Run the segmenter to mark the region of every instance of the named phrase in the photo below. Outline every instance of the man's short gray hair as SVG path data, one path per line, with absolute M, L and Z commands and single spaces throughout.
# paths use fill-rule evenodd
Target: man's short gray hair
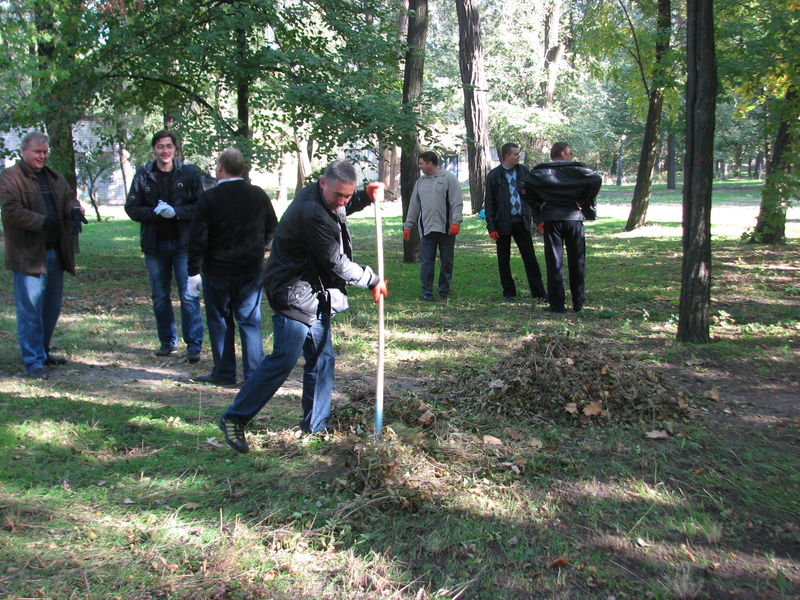
M 237 177 L 241 176 L 244 172 L 245 168 L 245 162 L 244 157 L 241 151 L 234 147 L 230 147 L 223 150 L 218 157 L 218 163 L 223 170 L 228 174 Z
M 47 143 L 49 144 L 49 136 L 41 132 L 37 131 L 33 131 L 28 133 L 22 138 L 20 146 L 21 149 L 25 149 L 32 143 L 38 144 Z
M 335 179 L 336 180 L 349 184 L 355 185 L 357 182 L 357 175 L 354 166 L 346 160 L 336 160 L 329 164 L 323 173 L 323 177 L 328 181 Z

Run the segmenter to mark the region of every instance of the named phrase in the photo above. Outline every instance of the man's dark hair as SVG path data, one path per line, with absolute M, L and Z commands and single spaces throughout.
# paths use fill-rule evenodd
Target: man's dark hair
M 238 148 L 230 147 L 223 150 L 218 157 L 218 163 L 223 170 L 228 174 L 235 177 L 239 177 L 244 173 L 245 167 L 245 161 L 242 153 Z
M 327 181 L 334 180 L 334 179 L 345 183 L 355 185 L 357 182 L 357 176 L 354 166 L 346 160 L 336 160 L 329 164 L 324 171 L 323 176 Z
M 518 149 L 519 145 L 515 143 L 505 143 L 501 148 L 501 159 L 505 159 L 506 156 L 510 154 L 513 149 Z
M 433 165 L 438 166 L 439 161 L 436 153 L 432 151 L 427 151 L 420 153 L 418 158 L 430 163 L 435 164 Z
M 564 151 L 571 147 L 568 143 L 564 142 L 556 142 L 552 147 L 550 153 L 550 157 L 552 161 L 558 159 Z
M 45 143 L 49 143 L 49 136 L 41 132 L 37 131 L 31 131 L 24 136 L 21 141 L 20 148 L 23 150 L 27 148 L 29 144 L 33 143 L 40 144 Z
M 153 135 L 151 143 L 151 147 L 154 148 L 158 141 L 163 138 L 169 137 L 174 145 L 177 147 L 178 143 L 177 140 L 177 136 L 172 132 L 168 130 L 161 130 Z

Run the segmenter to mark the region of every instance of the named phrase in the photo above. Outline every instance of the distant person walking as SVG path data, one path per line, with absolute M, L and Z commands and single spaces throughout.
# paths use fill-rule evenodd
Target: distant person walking
M 194 167 L 176 159 L 177 139 L 173 132 L 162 130 L 153 135 L 151 145 L 156 158 L 136 170 L 124 208 L 131 219 L 140 223 L 140 242 L 150 281 L 152 301 L 160 347 L 153 353 L 157 356 L 167 356 L 177 350 L 177 331 L 171 296 L 171 281 L 174 276 L 180 300 L 182 335 L 187 347 L 187 360 L 192 363 L 200 361 L 203 336 L 203 321 L 199 298 L 187 296 L 187 255 L 190 225 L 197 199 L 203 190 L 200 173 Z
M 433 301 L 433 285 L 436 255 L 438 250 L 440 262 L 438 285 L 439 299 L 446 300 L 450 295 L 454 258 L 455 237 L 459 234 L 462 217 L 462 195 L 459 183 L 456 176 L 438 167 L 438 157 L 434 152 L 428 151 L 419 154 L 418 165 L 423 174 L 416 182 L 412 192 L 403 232 L 403 240 L 410 241 L 411 229 L 415 224 L 419 227 L 420 243 L 420 275 L 422 300 Z
M 529 172 L 520 162 L 520 150 L 518 144 L 506 143 L 501 148 L 501 164 L 490 171 L 486 177 L 484 207 L 488 234 L 496 243 L 499 276 L 505 301 L 513 301 L 517 292 L 510 265 L 511 249 L 511 240 L 513 239 L 519 251 L 525 268 L 528 284 L 532 297 L 547 302 L 547 297 L 542 280 L 541 272 L 535 255 L 531 232 L 531 207 L 520 198 L 518 187 Z
M 197 377 L 195 381 L 227 385 L 236 383 L 235 322 L 239 327 L 242 350 L 243 375 L 246 381 L 258 367 L 263 358 L 261 322 L 262 277 L 266 253 L 278 221 L 269 197 L 262 189 L 244 181 L 245 159 L 237 148 L 227 148 L 219 155 L 216 165 L 217 186 L 202 193 L 197 201 L 190 230 L 188 253 L 189 296 L 198 295 L 201 286 L 204 294 L 207 324 L 214 366 L 210 374 Z
M 603 180 L 595 171 L 581 163 L 573 160 L 572 150 L 568 143 L 558 142 L 551 147 L 551 162 L 537 164 L 524 180 L 521 192 L 524 199 L 533 208 L 533 221 L 544 225 L 543 229 L 548 288 L 549 306 L 545 309 L 555 313 L 565 313 L 565 295 L 563 281 L 563 248 L 567 250 L 570 290 L 573 311 L 579 312 L 585 305 L 585 242 L 583 221 L 596 219 L 596 199 Z
M 47 166 L 49 151 L 49 137 L 41 132 L 30 132 L 21 139 L 21 159 L 13 166 L 0 173 L 0 202 L 5 239 L 4 261 L 6 268 L 12 271 L 18 338 L 21 356 L 28 376 L 37 379 L 47 379 L 46 367 L 66 364 L 66 358 L 51 354 L 50 344 L 62 306 L 64 270 L 75 276 L 75 254 L 78 250 L 78 235 L 82 226 L 84 212 L 77 200 L 75 192 L 63 176 Z

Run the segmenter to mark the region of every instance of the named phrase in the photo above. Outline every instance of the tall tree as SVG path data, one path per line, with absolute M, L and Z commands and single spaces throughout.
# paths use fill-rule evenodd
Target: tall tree
M 405 113 L 409 115 L 418 115 L 419 108 L 418 104 L 422 91 L 428 23 L 428 0 L 409 0 L 409 10 L 408 31 L 403 84 L 403 105 Z M 419 176 L 418 158 L 419 150 L 419 138 L 416 130 L 408 129 L 402 139 L 401 170 L 402 213 L 404 220 L 407 214 L 414 185 Z M 403 261 L 408 263 L 417 261 L 419 244 L 418 232 L 415 227 L 412 231 L 412 240 L 403 243 L 404 252 Z
M 488 108 L 486 100 L 486 83 L 483 62 L 483 50 L 481 38 L 480 19 L 476 0 L 456 0 L 459 25 L 459 62 L 463 89 L 470 190 L 472 212 L 477 213 L 483 205 L 485 178 L 491 168 L 489 150 L 488 117 Z
M 682 272 L 677 339 L 684 342 L 707 343 L 709 339 L 711 268 L 711 242 L 710 225 L 713 167 L 713 154 L 717 84 L 717 73 L 714 37 L 713 0 L 687 0 L 687 24 L 686 153 L 684 165 L 683 212 L 683 249 Z
M 667 85 L 667 55 L 670 46 L 671 28 L 671 0 L 658 0 L 657 5 L 655 48 L 655 54 L 652 72 L 652 80 L 648 83 L 641 64 L 640 69 L 642 80 L 648 99 L 648 107 L 645 131 L 639 159 L 636 182 L 629 217 L 624 230 L 629 231 L 645 225 L 651 192 L 653 172 L 656 160 L 660 134 L 664 96 L 664 89 Z M 634 41 L 636 42 L 635 27 L 628 16 Z M 643 58 L 637 48 L 635 56 L 638 63 Z M 620 2 L 624 9 L 624 4 Z

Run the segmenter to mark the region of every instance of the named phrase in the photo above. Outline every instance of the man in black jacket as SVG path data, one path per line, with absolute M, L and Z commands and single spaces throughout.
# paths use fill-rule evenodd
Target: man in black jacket
M 547 301 L 539 266 L 535 256 L 531 234 L 531 210 L 527 203 L 522 202 L 517 188 L 529 172 L 525 166 L 520 164 L 520 150 L 518 144 L 506 143 L 501 148 L 501 164 L 489 172 L 486 179 L 484 205 L 488 234 L 496 243 L 499 274 L 505 301 L 513 301 L 516 295 L 516 287 L 510 267 L 511 243 L 512 237 L 520 253 L 525 268 L 528 284 L 533 298 Z
M 265 271 L 265 286 L 269 302 L 273 310 L 273 351 L 245 383 L 233 403 L 224 413 L 218 423 L 227 443 L 239 453 L 249 452 L 243 428 L 276 393 L 293 369 L 302 353 L 304 357 L 301 429 L 306 432 L 324 432 L 327 428 L 332 393 L 335 355 L 331 338 L 330 321 L 332 316 L 348 307 L 345 285 L 371 289 L 376 302 L 387 293 L 386 282 L 380 280 L 371 268 L 352 262 L 352 245 L 345 215 L 362 209 L 373 201 L 377 185 L 369 184 L 366 191 L 356 194 L 356 171 L 350 163 L 340 160 L 329 164 L 320 180 L 303 188 L 283 215 L 275 233 L 271 253 Z
M 236 369 L 234 321 L 238 323 L 242 349 L 243 371 L 245 382 L 263 360 L 261 324 L 262 275 L 265 255 L 277 223 L 277 219 L 269 197 L 262 189 L 243 180 L 245 161 L 240 150 L 228 147 L 219 155 L 216 167 L 217 186 L 203 193 L 197 201 L 190 230 L 188 254 L 188 295 L 198 296 L 201 286 L 205 297 L 206 317 L 214 366 L 210 374 L 198 377 L 196 381 L 223 385 L 236 383 Z
M 556 313 L 565 313 L 565 298 L 562 269 L 564 245 L 567 250 L 570 289 L 573 309 L 577 312 L 583 308 L 585 300 L 584 282 L 585 266 L 585 245 L 583 221 L 596 219 L 596 198 L 603 180 L 596 172 L 579 162 L 572 161 L 572 148 L 564 142 L 557 142 L 551 149 L 551 162 L 539 164 L 533 168 L 523 182 L 522 193 L 523 199 L 533 207 L 533 221 L 544 224 L 543 230 L 547 271 L 549 306 L 546 310 Z
M 151 144 L 156 158 L 136 171 L 124 208 L 131 219 L 140 223 L 140 241 L 150 281 L 152 300 L 160 346 L 155 352 L 155 356 L 165 356 L 177 351 L 177 331 L 171 298 L 171 282 L 174 275 L 181 303 L 181 321 L 183 338 L 187 346 L 187 360 L 192 363 L 199 362 L 203 337 L 202 314 L 199 299 L 187 297 L 187 254 L 189 230 L 196 201 L 203 189 L 200 174 L 195 168 L 176 159 L 177 139 L 174 133 L 163 130 L 154 134 Z

